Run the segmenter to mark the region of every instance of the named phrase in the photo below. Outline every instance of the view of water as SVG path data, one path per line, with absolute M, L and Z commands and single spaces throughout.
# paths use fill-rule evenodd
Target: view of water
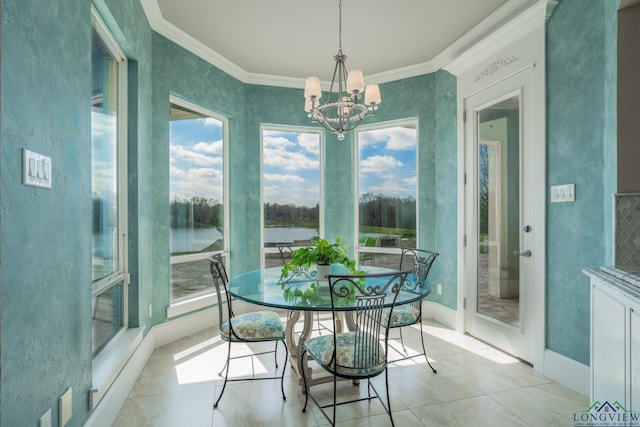
M 201 251 L 223 237 L 221 232 L 214 228 L 202 229 L 170 228 L 170 249 L 171 253 L 182 252 L 194 252 Z M 264 238 L 265 246 L 272 246 L 278 242 L 292 242 L 295 240 L 308 240 L 312 237 L 318 234 L 316 229 L 303 228 L 275 227 L 265 229 L 265 236 Z
M 197 229 L 179 228 L 170 228 L 170 253 L 183 252 L 194 252 L 201 251 L 223 237 L 221 232 L 214 228 L 201 228 Z
M 292 243 L 296 240 L 309 240 L 313 237 L 318 235 L 317 229 L 307 228 L 274 227 L 272 228 L 266 228 L 264 231 L 264 240 L 265 246 L 273 245 L 276 243 Z

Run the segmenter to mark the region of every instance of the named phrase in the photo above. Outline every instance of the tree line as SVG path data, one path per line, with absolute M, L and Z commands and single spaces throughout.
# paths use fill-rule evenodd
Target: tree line
M 312 207 L 302 206 L 291 204 L 264 203 L 264 216 L 266 225 L 291 225 L 312 228 L 317 228 L 319 225 L 319 203 Z
M 361 195 L 359 202 L 359 216 L 360 226 L 383 227 L 409 229 L 415 229 L 416 225 L 416 199 L 412 197 L 407 197 L 403 198 L 371 193 L 369 192 Z
M 360 225 L 378 227 L 405 228 L 415 228 L 416 220 L 416 200 L 412 197 L 405 198 L 386 196 L 381 194 L 365 193 L 360 197 L 359 204 Z M 223 204 L 217 200 L 196 196 L 189 199 L 178 200 L 174 199 L 170 204 L 170 228 L 221 228 L 223 224 Z M 270 225 L 289 225 L 309 227 L 317 227 L 319 223 L 319 204 L 311 207 L 290 204 L 265 203 L 264 208 L 265 222 Z M 93 220 L 94 228 L 99 227 L 104 217 L 108 215 L 108 205 L 102 198 L 93 198 Z
M 222 228 L 223 224 L 223 205 L 218 201 L 197 196 L 195 196 L 190 199 L 179 200 L 175 199 L 170 203 L 170 228 Z

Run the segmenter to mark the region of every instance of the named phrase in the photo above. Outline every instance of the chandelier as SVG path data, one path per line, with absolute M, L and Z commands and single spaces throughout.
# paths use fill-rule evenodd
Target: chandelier
M 346 56 L 342 51 L 342 0 L 339 0 L 339 46 L 338 53 L 334 57 L 336 63 L 327 101 L 321 104 L 320 100 L 322 93 L 319 77 L 314 76 L 308 77 L 305 82 L 305 110 L 312 122 L 322 125 L 327 131 L 337 134 L 340 141 L 345 139 L 344 133 L 352 130 L 356 127 L 366 118 L 373 114 L 381 102 L 381 97 L 378 85 L 374 84 L 367 85 L 365 90 L 364 78 L 361 70 L 353 70 L 348 73 L 345 64 Z M 364 92 L 364 103 L 362 102 L 363 90 Z

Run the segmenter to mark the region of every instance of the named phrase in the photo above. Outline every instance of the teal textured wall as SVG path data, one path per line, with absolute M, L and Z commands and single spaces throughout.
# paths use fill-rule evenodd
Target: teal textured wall
M 443 162 L 448 165 L 456 162 L 455 123 L 455 78 L 446 72 L 440 72 L 440 87 L 436 83 L 436 74 L 430 74 L 383 84 L 380 88 L 384 100 L 375 115 L 367 120 L 367 124 L 411 118 L 417 118 L 419 122 L 419 184 L 420 192 L 418 196 L 420 245 L 435 248 L 441 242 L 436 241 L 437 229 L 449 236 L 455 233 L 455 214 L 453 225 L 445 224 L 441 227 L 436 216 L 436 160 L 437 145 L 442 144 L 444 148 L 440 152 Z M 238 226 L 233 228 L 240 236 L 232 252 L 232 265 L 239 271 L 259 267 L 260 203 L 260 161 L 260 123 L 291 126 L 312 126 L 302 108 L 304 99 L 302 90 L 249 85 L 246 89 L 246 142 L 237 150 L 242 150 L 245 160 L 245 168 L 239 173 L 233 173 L 231 179 L 245 181 L 243 194 L 245 214 L 237 218 Z M 324 226 L 325 236 L 332 240 L 339 235 L 352 247 L 354 231 L 354 205 L 353 182 L 354 176 L 353 135 L 348 133 L 344 141 L 338 141 L 335 135 L 326 133 L 325 137 L 324 154 L 325 207 Z M 447 276 L 456 279 L 455 250 L 442 253 Z M 455 213 L 457 200 L 453 197 L 448 196 L 442 211 Z M 445 186 L 452 179 L 455 187 L 455 166 L 451 177 L 451 171 L 443 171 Z M 244 259 L 234 259 L 233 251 L 244 254 Z M 443 142 L 438 139 L 437 128 L 442 132 Z M 443 214 L 443 221 L 450 221 L 451 217 Z M 444 113 L 436 113 L 441 104 Z
M 230 212 L 245 212 L 245 202 L 241 196 L 246 191 L 243 171 L 245 170 L 244 146 L 245 136 L 244 103 L 245 89 L 243 84 L 162 36 L 153 34 L 153 95 L 151 113 L 152 135 L 146 157 L 149 164 L 145 177 L 148 181 L 147 204 L 150 208 L 140 215 L 142 220 L 148 223 L 144 236 L 146 248 L 144 252 L 146 265 L 143 283 L 148 283 L 145 292 L 152 292 L 153 324 L 165 320 L 165 310 L 170 301 L 169 268 L 169 113 L 170 95 L 176 96 L 229 118 L 229 168 L 232 176 L 237 175 L 239 179 L 230 179 Z M 243 241 L 238 239 L 238 230 L 243 230 L 242 215 L 231 215 L 230 248 L 232 255 Z
M 457 103 L 456 78 L 447 72 L 440 70 L 435 75 L 435 95 L 434 99 L 435 129 L 436 146 L 435 151 L 435 174 L 433 184 L 435 188 L 435 242 L 432 246 L 429 242 L 424 243 L 424 247 L 432 247 L 441 254 L 434 263 L 431 281 L 432 285 L 442 284 L 443 290 L 442 296 L 432 292 L 431 299 L 453 309 L 457 309 L 457 251 L 459 240 L 457 235 L 458 169 L 457 124 Z
M 87 391 L 91 384 L 91 214 L 90 146 L 90 50 L 91 44 L 90 3 L 84 0 L 68 0 L 52 4 L 34 0 L 2 0 L 1 119 L 0 135 L 1 145 L 0 166 L 1 180 L 0 266 L 1 318 L 1 359 L 2 385 L 0 395 L 0 424 L 7 426 L 36 425 L 39 418 L 69 386 L 81 393 L 74 393 L 73 407 L 87 408 Z M 52 189 L 43 189 L 22 185 L 22 148 L 52 157 Z M 82 414 L 68 425 L 82 426 Z M 52 412 L 57 416 L 57 405 Z
M 69 426 L 80 426 L 88 419 L 88 391 L 91 386 L 91 260 L 90 97 L 91 3 L 84 0 L 68 0 L 46 5 L 33 1 L 2 0 L 2 152 L 0 173 L 2 178 L 1 256 L 0 273 L 2 362 L 1 420 L 4 425 L 34 424 L 49 407 L 57 420 L 57 399 L 68 386 L 74 387 L 73 415 Z M 171 93 L 228 117 L 230 126 L 230 231 L 231 275 L 260 266 L 260 123 L 308 126 L 301 90 L 243 84 L 150 30 L 140 4 L 100 0 L 93 2 L 129 59 L 129 267 L 131 274 L 129 314 L 131 325 L 149 327 L 165 321 L 165 309 L 169 302 L 169 243 L 168 239 L 169 147 L 168 106 Z M 383 105 L 371 122 L 413 118 L 419 119 L 420 179 L 420 245 L 438 247 L 436 208 L 436 155 L 447 164 L 455 163 L 455 151 L 448 142 L 438 143 L 437 106 L 446 97 L 448 107 L 443 122 L 455 123 L 455 79 L 448 75 L 438 96 L 435 73 L 382 85 Z M 353 234 L 353 155 L 351 135 L 341 142 L 333 135 L 325 135 L 325 235 L 332 239 L 339 234 L 349 240 Z M 50 191 L 21 185 L 21 151 L 24 147 L 53 158 L 53 187 Z M 448 277 L 455 277 L 455 261 L 442 262 Z M 152 302 L 154 310 L 150 319 L 145 308 Z
M 580 272 L 584 267 L 596 267 L 611 261 L 611 200 L 615 177 L 611 154 L 615 157 L 615 55 L 616 28 L 614 16 L 619 2 L 611 0 L 562 0 L 547 25 L 547 185 L 576 183 L 576 201 L 569 203 L 548 203 L 547 208 L 547 247 L 546 336 L 549 349 L 585 364 L 589 364 L 589 316 L 590 292 L 587 277 Z
M 57 399 L 70 385 L 74 390 L 72 427 L 83 425 L 88 416 L 88 391 L 91 386 L 91 304 L 90 53 L 91 47 L 90 0 L 2 0 L 0 151 L 0 360 L 2 387 L 0 393 L 0 425 L 37 425 L 38 418 L 50 407 L 57 426 Z M 173 94 L 230 117 L 230 226 L 231 274 L 259 266 L 260 123 L 307 126 L 301 90 L 245 85 L 151 31 L 138 1 L 97 0 L 93 1 L 129 59 L 129 216 L 130 318 L 132 325 L 149 327 L 165 321 L 165 309 L 169 301 L 168 257 L 168 95 Z M 577 183 L 577 202 L 548 205 L 547 338 L 549 349 L 588 364 L 588 285 L 579 270 L 608 262 L 611 243 L 609 201 L 615 185 L 615 97 L 615 0 L 562 0 L 548 26 L 548 184 Z M 434 282 L 443 283 L 444 295 L 430 297 L 449 307 L 456 308 L 457 208 L 456 79 L 445 71 L 381 85 L 383 102 L 372 122 L 411 118 L 419 119 L 419 244 L 441 252 L 432 274 Z M 325 165 L 326 200 L 325 236 L 353 236 L 353 156 L 351 137 L 342 142 L 327 134 Z M 53 188 L 49 190 L 21 185 L 23 147 L 52 157 Z M 153 317 L 146 316 L 147 304 L 153 303 Z

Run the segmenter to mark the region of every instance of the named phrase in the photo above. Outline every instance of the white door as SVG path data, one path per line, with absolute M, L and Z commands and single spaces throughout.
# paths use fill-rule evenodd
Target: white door
M 540 254 L 534 253 L 534 235 L 545 232 L 530 214 L 536 199 L 530 194 L 536 177 L 535 146 L 530 129 L 532 125 L 527 114 L 527 99 L 530 73 L 524 71 L 465 99 L 465 224 L 466 245 L 465 254 L 465 332 L 532 364 L 534 360 L 534 337 L 531 331 L 544 326 L 535 324 L 538 318 L 534 314 L 539 302 L 535 302 L 534 282 L 533 262 Z M 542 168 L 537 174 L 545 174 Z

